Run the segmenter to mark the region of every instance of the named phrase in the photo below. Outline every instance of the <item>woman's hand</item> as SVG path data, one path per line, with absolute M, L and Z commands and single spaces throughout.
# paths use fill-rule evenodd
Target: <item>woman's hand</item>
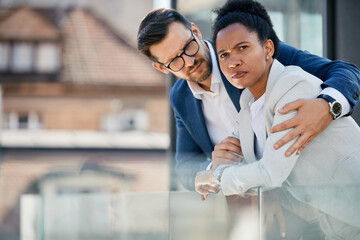
M 227 137 L 227 138 L 223 140 L 220 144 L 215 145 L 214 150 L 212 153 L 212 168 L 215 169 L 220 165 L 223 164 L 237 164 L 243 160 L 242 155 L 243 155 L 239 139 L 234 137 Z
M 201 194 L 201 199 L 204 201 L 210 193 L 217 193 L 219 188 L 219 185 L 215 183 L 212 182 L 213 169 L 209 171 L 199 171 L 196 176 L 195 181 L 195 190 L 199 193 Z

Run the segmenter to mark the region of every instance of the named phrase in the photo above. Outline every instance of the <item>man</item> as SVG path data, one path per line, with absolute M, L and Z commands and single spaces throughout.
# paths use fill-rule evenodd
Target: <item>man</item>
M 200 171 L 211 167 L 210 158 L 215 165 L 221 163 L 233 163 L 242 160 L 239 156 L 230 152 L 241 154 L 241 148 L 238 140 L 230 137 L 225 142 L 221 141 L 231 135 L 240 109 L 239 102 L 241 91 L 230 84 L 220 71 L 212 43 L 208 41 L 203 41 L 201 33 L 195 24 L 191 23 L 182 15 L 175 10 L 167 9 L 158 9 L 151 12 L 145 17 L 140 25 L 138 35 L 138 49 L 153 61 L 153 67 L 166 74 L 172 73 L 179 78 L 171 91 L 170 98 L 175 114 L 177 128 L 176 171 L 179 178 L 183 185 L 190 190 L 194 190 L 196 175 Z M 356 107 L 359 101 L 360 89 L 360 73 L 356 66 L 339 61 L 333 61 L 315 56 L 282 43 L 281 42 L 279 61 L 285 65 L 297 65 L 324 81 L 321 94 L 324 98 L 320 97 L 315 99 L 301 99 L 284 106 L 281 113 L 297 110 L 297 116 L 272 128 L 273 132 L 282 131 L 286 129 L 293 128 L 286 136 L 274 145 L 275 150 L 299 135 L 298 139 L 288 150 L 285 155 L 289 156 L 295 152 L 298 154 L 336 118 L 350 115 Z M 210 186 L 202 191 L 213 192 L 217 190 Z M 333 106 L 341 107 L 341 111 Z M 215 150 L 214 145 L 218 145 Z

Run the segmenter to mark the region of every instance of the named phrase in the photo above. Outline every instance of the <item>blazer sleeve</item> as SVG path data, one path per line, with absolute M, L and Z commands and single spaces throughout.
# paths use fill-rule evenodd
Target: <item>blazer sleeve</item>
M 306 51 L 301 51 L 282 42 L 280 44 L 280 54 L 278 58 L 279 62 L 286 66 L 289 65 L 295 65 L 299 66 L 306 71 L 320 78 L 324 83 L 320 86 L 323 88 L 330 87 L 334 88 L 343 94 L 344 97 L 349 101 L 351 108 L 349 115 L 355 110 L 359 102 L 360 90 L 360 71 L 355 65 L 341 61 L 334 61 L 311 54 Z
M 206 155 L 194 140 L 188 131 L 180 116 L 174 111 L 176 121 L 177 133 L 176 156 L 175 154 L 176 161 L 176 165 L 175 169 L 177 176 L 184 187 L 190 190 L 195 190 L 195 178 L 198 171 L 205 170 L 210 163 L 207 159 Z
M 241 195 L 255 187 L 273 188 L 281 186 L 291 173 L 295 165 L 299 155 L 293 154 L 289 157 L 284 156 L 286 151 L 298 138 L 294 139 L 286 144 L 278 150 L 274 150 L 273 145 L 280 139 L 288 133 L 291 129 L 275 133 L 268 133 L 268 137 L 266 140 L 263 156 L 260 160 L 244 165 L 230 167 L 224 170 L 221 180 L 221 185 L 224 195 Z M 286 114 L 279 114 L 278 110 L 284 105 L 299 98 L 310 98 L 315 96 L 318 92 L 314 87 L 304 80 L 296 83 L 293 87 L 285 92 L 281 97 L 271 98 L 268 100 L 273 102 L 272 107 L 272 116 L 266 116 L 266 121 L 271 121 L 270 127 L 292 118 L 296 115 L 296 111 L 292 111 Z M 243 134 L 241 128 L 247 128 L 252 126 L 240 126 L 239 134 Z

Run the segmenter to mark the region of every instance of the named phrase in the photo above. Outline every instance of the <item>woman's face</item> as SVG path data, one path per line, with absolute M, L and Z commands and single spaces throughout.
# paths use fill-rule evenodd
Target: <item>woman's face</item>
M 264 43 L 260 42 L 256 32 L 251 32 L 243 25 L 239 23 L 235 23 L 223 29 L 218 32 L 216 40 L 217 54 L 219 59 L 220 67 L 225 76 L 230 82 L 234 86 L 241 89 L 248 87 L 256 99 L 262 95 L 265 92 L 267 79 L 272 60 L 272 56 L 274 51 L 273 45 L 271 40 L 268 40 Z

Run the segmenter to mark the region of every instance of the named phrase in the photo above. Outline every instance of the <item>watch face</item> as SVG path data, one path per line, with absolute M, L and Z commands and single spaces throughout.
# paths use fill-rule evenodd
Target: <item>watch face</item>
M 335 102 L 333 105 L 332 109 L 333 113 L 337 116 L 341 114 L 342 108 L 340 103 L 339 102 Z

